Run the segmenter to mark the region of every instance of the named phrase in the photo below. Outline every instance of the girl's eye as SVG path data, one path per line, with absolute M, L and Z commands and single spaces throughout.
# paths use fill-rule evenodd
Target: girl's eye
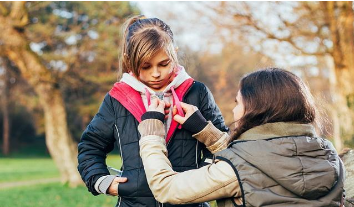
M 145 66 L 141 68 L 143 69 L 141 70 L 146 70 L 150 68 L 150 66 Z
M 165 64 L 161 64 L 162 67 L 165 67 L 169 65 L 169 63 Z
M 164 62 L 160 64 L 160 66 L 165 67 L 169 65 L 171 61 L 167 61 L 169 62 Z

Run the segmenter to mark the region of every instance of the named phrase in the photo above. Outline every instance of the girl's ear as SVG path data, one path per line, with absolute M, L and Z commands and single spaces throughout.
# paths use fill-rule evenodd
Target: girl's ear
M 177 45 L 175 48 L 176 54 L 178 52 L 179 48 Z

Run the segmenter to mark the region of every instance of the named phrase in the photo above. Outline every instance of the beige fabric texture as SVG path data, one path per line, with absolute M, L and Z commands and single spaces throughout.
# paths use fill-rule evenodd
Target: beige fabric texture
M 139 124 L 138 129 L 142 137 L 150 135 L 156 135 L 162 137 L 164 137 L 166 133 L 164 126 L 164 125 L 160 120 L 156 119 L 146 119 Z
M 150 135 L 142 137 L 140 141 L 140 153 L 145 170 L 149 186 L 154 196 L 159 202 L 166 203 L 177 204 L 198 203 L 222 198 L 237 197 L 241 196 L 240 188 L 235 173 L 230 165 L 223 161 L 216 160 L 213 164 L 205 166 L 199 169 L 186 171 L 180 173 L 173 171 L 171 164 L 167 157 L 167 152 L 165 140 L 162 136 Z M 142 128 L 144 127 L 139 127 L 139 132 Z M 149 118 L 146 122 L 150 122 Z
M 224 149 L 226 149 L 231 138 L 228 133 L 220 131 L 218 128 L 216 128 L 209 120 L 207 125 L 203 130 L 198 133 L 193 135 L 197 140 L 205 144 L 208 150 L 213 154 Z

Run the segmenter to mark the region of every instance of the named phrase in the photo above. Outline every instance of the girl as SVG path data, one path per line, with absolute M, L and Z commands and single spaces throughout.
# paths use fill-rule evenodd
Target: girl
M 144 119 L 139 125 L 139 131 L 142 137 L 140 141 L 140 152 L 144 165 L 149 185 L 154 195 L 158 201 L 179 204 L 201 202 L 217 199 L 218 206 L 263 206 L 271 207 L 276 206 L 299 207 L 327 207 L 342 206 L 344 170 L 343 165 L 334 148 L 330 142 L 317 136 L 313 126 L 316 122 L 316 109 L 311 94 L 300 78 L 287 71 L 279 69 L 266 69 L 249 74 L 241 80 L 239 90 L 236 97 L 236 105 L 233 110 L 236 128 L 234 136 L 230 137 L 217 129 L 211 123 L 206 121 L 195 106 L 182 103 L 183 110 L 187 113 L 184 118 L 176 114 L 174 118 L 197 139 L 205 144 L 209 150 L 217 155 L 213 164 L 195 170 L 179 173 L 174 171 L 165 155 L 169 150 L 165 148 L 164 131 L 161 121 L 150 115 L 144 115 Z M 149 108 L 150 114 L 163 114 L 164 102 L 155 102 Z
M 199 107 L 204 117 L 209 120 L 221 131 L 227 131 L 223 118 L 208 88 L 203 84 L 192 79 L 186 72 L 183 67 L 179 65 L 175 48 L 173 44 L 173 34 L 168 25 L 156 18 L 146 18 L 142 16 L 137 16 L 128 20 L 125 24 L 121 61 L 121 67 L 124 73 L 121 80 L 117 82 L 105 97 L 99 111 L 87 127 L 82 136 L 78 148 L 78 169 L 88 189 L 92 194 L 97 195 L 101 193 L 115 196 L 119 195 L 119 201 L 117 206 L 161 206 L 155 199 L 147 183 L 142 161 L 139 155 L 139 143 L 140 135 L 137 128 L 142 116 L 152 101 L 158 98 L 167 102 L 179 109 L 179 114 L 183 117 L 183 112 L 179 105 L 181 100 Z M 167 115 L 163 125 L 167 133 L 165 137 L 170 161 L 174 170 L 180 172 L 200 167 L 204 163 L 204 159 L 211 154 L 203 144 L 192 138 L 191 133 L 179 127 L 177 122 L 172 119 L 172 109 L 171 113 Z M 120 150 L 122 161 L 122 177 L 110 176 L 105 162 L 106 156 L 114 147 L 116 143 Z M 204 204 L 194 204 L 189 206 L 200 206 Z

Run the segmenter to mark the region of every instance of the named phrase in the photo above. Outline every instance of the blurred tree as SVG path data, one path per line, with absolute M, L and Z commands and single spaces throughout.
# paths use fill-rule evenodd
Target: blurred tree
M 242 46 L 234 42 L 223 42 L 228 47 L 224 47 L 220 53 L 211 53 L 208 51 L 194 51 L 187 48 L 189 47 L 181 47 L 179 50 L 180 63 L 185 66 L 187 71 L 193 78 L 206 84 L 211 90 L 219 108 L 220 108 L 223 114 L 226 124 L 229 125 L 233 122 L 233 117 L 232 110 L 235 106 L 234 102 L 237 93 L 239 80 L 245 74 L 259 68 L 264 68 L 268 66 L 273 65 L 273 61 L 262 54 L 246 49 Z
M 354 121 L 353 110 L 354 84 L 354 34 L 353 29 L 354 15 L 352 2 L 275 2 L 259 3 L 220 2 L 218 3 L 205 3 L 207 10 L 203 13 L 209 16 L 212 22 L 222 31 L 229 30 L 230 39 L 237 38 L 237 41 L 245 42 L 250 45 L 256 50 L 269 55 L 269 45 L 276 45 L 284 50 L 273 51 L 272 53 L 288 53 L 290 51 L 297 56 L 327 57 L 331 60 L 333 69 L 328 70 L 331 72 L 330 84 L 332 85 L 331 94 L 332 107 L 333 127 L 335 127 L 333 136 L 336 148 L 341 151 L 343 144 L 343 139 L 351 139 L 354 135 L 354 129 L 353 125 Z
M 80 138 L 82 132 L 97 111 L 104 95 L 111 88 L 113 83 L 117 80 L 117 76 L 119 49 L 122 37 L 121 26 L 127 17 L 138 13 L 138 10 L 127 2 L 52 2 L 42 3 L 31 3 L 29 6 L 29 13 L 33 21 L 38 23 L 29 25 L 28 30 L 28 37 L 32 40 L 31 45 L 43 59 L 44 64 L 55 74 L 63 93 L 68 115 L 67 119 L 70 120 L 69 128 L 76 140 Z
M 3 119 L 3 146 L 2 150 L 4 155 L 7 156 L 10 152 L 10 128 L 9 107 L 9 101 L 8 103 L 9 95 L 9 90 L 7 66 L 6 60 L 5 62 L 3 58 L 0 58 L 0 75 L 1 73 L 0 84 L 1 104 Z
M 27 10 L 25 6 L 25 2 L 13 2 L 11 6 L 11 10 L 7 11 L 3 9 L 2 15 L 0 18 L 0 29 L 2 32 L 0 36 L 2 43 L 2 50 L 6 56 L 18 66 L 22 74 L 28 81 L 35 90 L 39 97 L 41 105 L 44 109 L 46 132 L 46 142 L 51 155 L 61 172 L 61 176 L 64 182 L 68 182 L 72 186 L 78 185 L 82 181 L 76 169 L 77 164 L 76 157 L 77 154 L 76 145 L 73 141 L 67 126 L 66 117 L 66 113 L 62 96 L 57 83 L 53 75 L 41 62 L 37 54 L 32 51 L 29 46 L 29 42 L 24 32 L 25 27 L 29 22 L 29 18 Z
M 20 75 L 19 69 L 6 57 L 0 57 L 0 74 L 5 75 L 0 77 L 1 87 L 0 85 L 0 90 L 5 89 L 4 86 L 6 86 L 6 94 L 2 94 L 0 99 L 4 100 L 0 106 L 5 107 L 0 112 L 2 118 L 0 121 L 1 126 L 0 129 L 0 133 L 4 135 L 3 140 L 8 136 L 8 149 L 9 153 L 18 153 L 24 148 L 28 146 L 36 147 L 41 142 L 45 143 L 43 139 L 44 130 L 41 116 L 43 112 L 38 102 L 38 98 L 33 89 Z M 45 149 L 40 149 L 44 152 L 45 152 Z M 9 124 L 5 124 L 7 120 Z M 6 144 L 2 146 L 5 147 L 6 145 Z M 4 117 L 8 116 L 8 118 Z
M 121 34 L 118 28 L 126 17 L 137 12 L 128 2 L 28 2 L 1 2 L 0 7 L 0 40 L 1 54 L 6 56 L 17 65 L 22 75 L 34 89 L 44 112 L 44 121 L 47 146 L 52 157 L 61 173 L 62 181 L 74 186 L 82 182 L 77 171 L 77 145 L 73 140 L 67 122 L 68 118 L 66 107 L 75 109 L 82 113 L 94 114 L 103 96 L 101 90 L 106 91 L 116 79 L 117 57 Z M 86 125 L 90 118 L 84 118 L 86 124 L 81 123 L 79 131 L 83 132 L 81 126 Z M 68 103 L 69 107 L 64 105 L 64 99 Z M 81 108 L 79 104 L 85 104 Z M 92 104 L 96 106 L 91 108 Z

